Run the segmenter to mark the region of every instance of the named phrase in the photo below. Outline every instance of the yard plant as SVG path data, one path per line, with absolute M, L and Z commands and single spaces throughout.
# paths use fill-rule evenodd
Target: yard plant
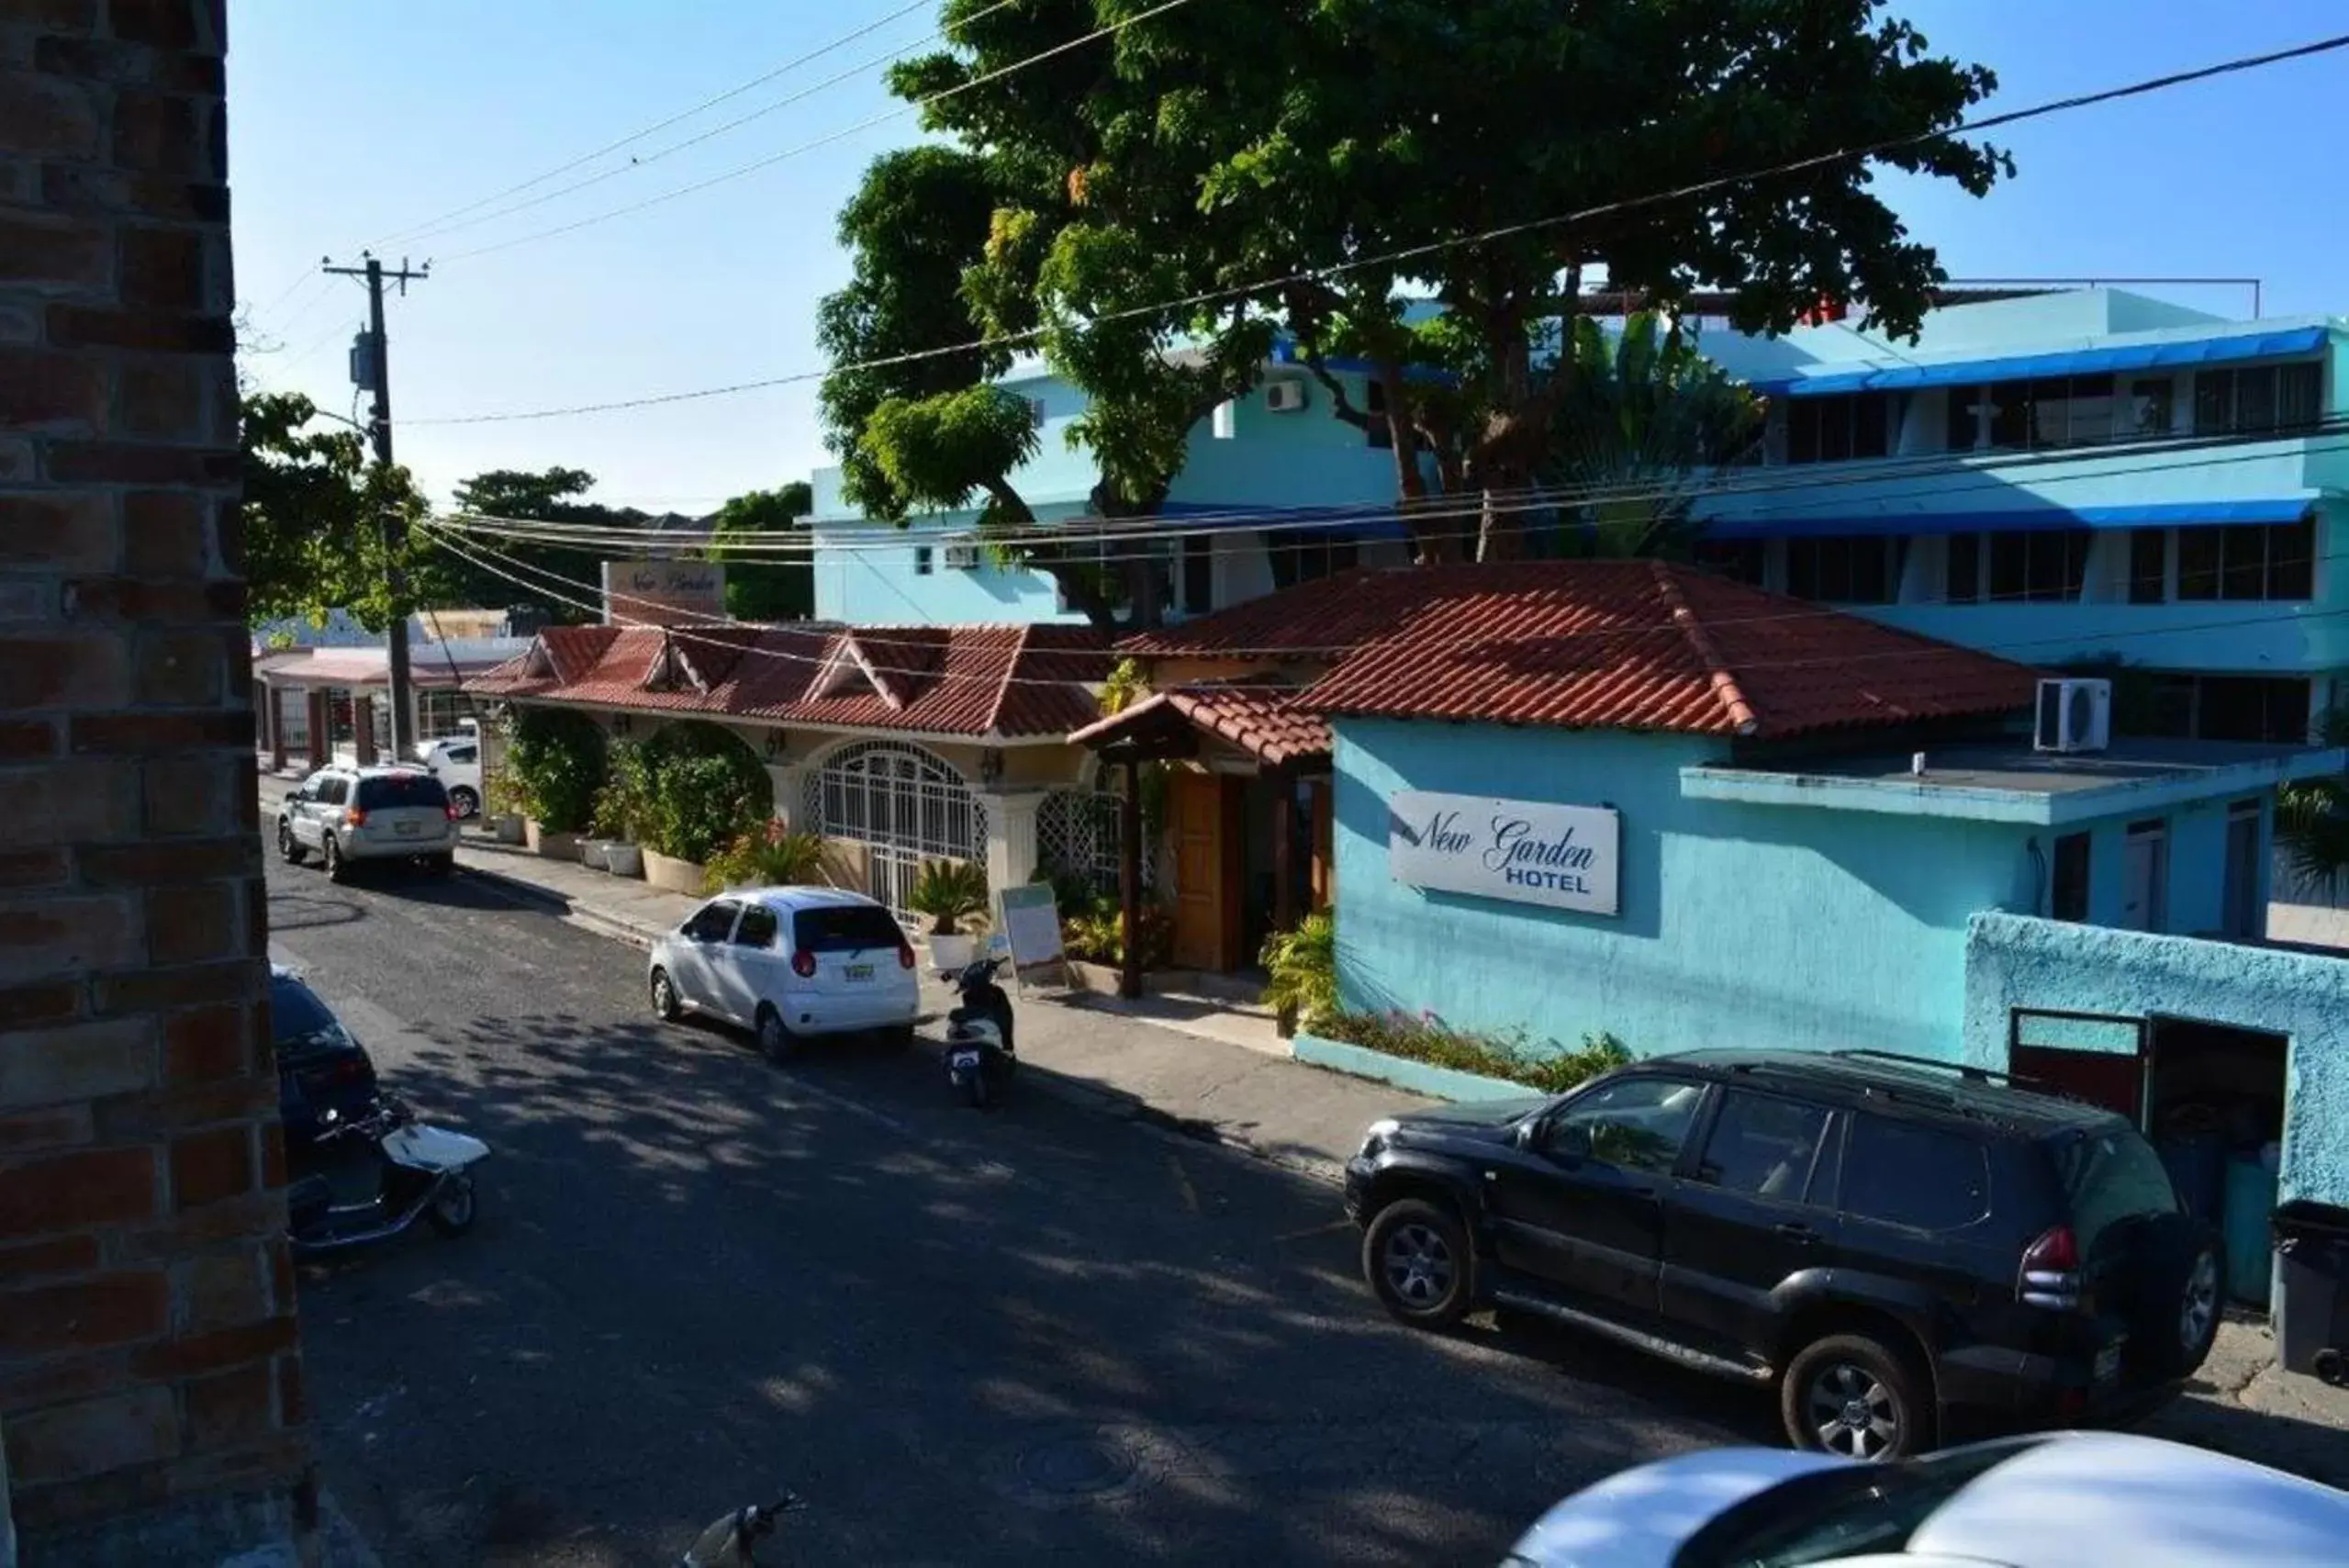
M 932 934 L 944 935 L 961 935 L 965 923 L 983 914 L 988 906 L 989 888 L 985 868 L 977 862 L 940 859 L 923 864 L 909 899 L 909 908 L 933 920 Z

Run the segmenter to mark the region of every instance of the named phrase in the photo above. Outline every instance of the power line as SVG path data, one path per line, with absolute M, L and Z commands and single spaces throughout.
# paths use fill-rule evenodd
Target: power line
M 471 259 L 582 230 L 695 194 L 825 146 L 1040 63 L 1188 4 L 1191 0 L 1163 0 L 1151 9 L 1105 26 L 1022 60 L 886 111 L 827 135 L 667 192 L 567 223 L 451 254 L 445 261 Z
M 1710 193 L 1719 189 L 1856 158 L 1867 158 L 1928 141 L 1965 135 L 2349 47 L 2349 33 L 2284 50 L 2245 57 L 1967 122 L 1948 129 L 1913 134 L 1565 213 L 1428 242 L 1359 259 L 1102 314 L 1090 319 L 1096 326 L 1196 305 L 1222 301 L 1477 244 Z M 445 425 L 532 420 L 654 407 L 821 380 L 833 374 L 881 368 L 1038 341 L 1053 329 L 1041 327 L 932 349 L 916 350 L 807 371 L 687 391 L 548 409 L 409 420 L 407 423 Z M 598 222 L 636 208 L 627 208 L 585 221 Z M 963 85 L 967 89 L 990 78 L 981 77 Z M 1158 13 L 1154 11 L 1129 19 L 1137 22 Z M 544 238 L 560 229 L 524 239 Z M 689 186 L 671 196 L 702 187 Z
M 624 148 L 761 86 L 925 6 L 931 0 L 915 0 L 899 9 L 681 111 L 520 183 L 372 242 L 367 249 L 414 239 L 427 233 L 438 232 L 448 221 L 530 189 Z
M 436 224 L 407 238 L 409 243 L 475 227 L 576 194 L 621 174 L 635 173 L 674 154 L 731 132 L 870 70 L 942 36 L 934 31 L 898 48 L 869 58 L 774 102 L 667 146 L 572 183 L 487 213 L 449 223 Z M 972 23 L 1019 0 L 998 0 L 968 19 Z M 453 255 L 452 260 L 501 247 L 493 246 Z M 863 31 L 872 31 L 882 24 L 877 23 Z M 906 14 L 902 10 L 883 21 Z

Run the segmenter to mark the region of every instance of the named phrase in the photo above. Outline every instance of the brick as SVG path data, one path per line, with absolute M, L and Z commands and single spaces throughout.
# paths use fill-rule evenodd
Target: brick
M 0 1105 L 13 1109 L 63 1104 L 151 1089 L 158 1083 L 160 1060 L 153 1021 L 143 1018 L 105 1020 L 21 1031 L 0 1037 Z
M 202 713 L 100 713 L 73 715 L 69 747 L 74 753 L 119 755 L 207 748 L 252 750 L 254 732 L 253 717 L 249 709 L 233 709 Z
M 204 576 L 207 566 L 206 503 L 197 497 L 175 492 L 135 492 L 121 498 L 122 570 L 132 576 L 193 577 Z
M 68 899 L 50 898 L 31 903 L 14 902 L 0 904 L 0 983 L 24 983 L 50 975 L 116 969 L 138 962 L 143 954 L 140 926 L 129 899 L 117 895 Z
M 23 1163 L 0 1170 L 0 1237 L 21 1237 L 50 1233 L 71 1226 L 117 1223 L 150 1218 L 156 1213 L 157 1152 L 146 1147 L 81 1151 Z
M 101 1250 L 95 1237 L 87 1234 L 51 1238 L 0 1249 L 0 1278 L 17 1284 L 42 1277 L 95 1272 L 101 1262 Z
M 168 1331 L 169 1288 L 162 1271 L 120 1272 L 0 1293 L 0 1355 L 29 1357 L 70 1350 L 87 1350 L 159 1339 Z
M 0 497 L 0 562 L 33 564 L 63 573 L 95 573 L 114 570 L 121 555 L 121 532 L 111 497 L 84 495 L 75 496 L 21 494 Z M 0 365 L 8 358 L 0 354 Z
M 99 0 L 17 0 L 12 6 L 13 18 L 19 26 L 28 26 L 44 33 L 89 33 L 96 28 Z
M 118 436 L 170 441 L 206 442 L 213 439 L 211 385 L 204 362 L 191 357 L 143 356 L 124 361 L 117 369 L 115 409 L 110 430 Z
M 155 92 L 127 90 L 117 93 L 112 120 L 114 162 L 117 167 L 158 174 L 218 177 L 220 171 L 211 163 L 207 129 L 207 116 L 190 99 Z
M 0 1409 L 23 1410 L 90 1398 L 126 1386 L 129 1381 L 127 1352 L 117 1350 L 86 1353 L 65 1359 L 50 1358 L 36 1362 L 0 1362 Z
M 159 58 L 153 50 L 105 39 L 51 37 L 41 38 L 35 46 L 35 69 L 46 73 L 98 82 L 145 82 L 152 76 Z
M 84 357 L 28 348 L 0 350 L 0 425 L 89 434 L 105 431 L 109 398 L 105 364 Z
M 113 483 L 145 486 L 161 485 L 231 486 L 237 481 L 237 458 L 234 451 L 188 448 L 173 448 L 97 442 L 59 441 L 49 448 L 48 469 L 50 479 L 61 484 Z
M 53 623 L 60 619 L 59 609 L 61 597 L 53 582 L 37 578 L 28 580 L 0 579 L 0 622 L 39 622 Z
M 131 668 L 118 637 L 87 633 L 56 635 L 26 635 L 0 638 L 0 709 L 80 708 L 118 705 L 128 700 L 131 689 Z
M 50 307 L 47 318 L 47 341 L 61 348 L 106 348 L 166 353 L 232 353 L 235 347 L 232 323 L 222 316 L 193 316 L 142 309 L 110 309 L 59 303 Z
M 242 505 L 233 501 L 220 505 L 217 516 L 217 546 L 219 569 L 240 578 L 247 576 L 247 559 L 245 519 Z M 0 463 L 0 477 L 6 476 L 6 465 Z
M 73 1019 L 82 1011 L 83 988 L 75 981 L 53 980 L 47 983 L 0 990 L 0 1029 L 16 1029 Z
M 233 620 L 242 631 L 247 593 L 243 584 L 226 580 L 187 580 L 154 581 L 128 577 L 78 579 L 68 586 L 68 612 L 80 621 L 152 621 L 184 622 Z
M 287 1355 L 277 1358 L 275 1367 L 279 1423 L 287 1428 L 297 1428 L 307 1421 L 308 1416 L 302 1363 L 298 1356 Z
M 280 1314 L 293 1314 L 296 1309 L 296 1282 L 290 1247 L 282 1238 L 272 1244 L 270 1250 L 270 1267 L 276 1305 Z
M 307 1435 L 282 1432 L 243 1446 L 185 1457 L 170 1466 L 164 1474 L 173 1497 L 236 1490 L 251 1491 L 271 1484 L 293 1484 L 297 1490 L 310 1460 Z
M 220 644 L 218 638 L 199 633 L 164 632 L 140 637 L 135 653 L 134 699 L 138 703 L 168 706 L 216 706 L 221 700 L 224 685 Z
M 174 1207 L 182 1212 L 245 1194 L 254 1188 L 253 1133 L 248 1126 L 240 1125 L 181 1137 L 172 1144 L 171 1167 Z
M 93 110 L 91 95 L 77 86 L 19 71 L 0 73 L 0 150 L 34 156 L 75 159 L 94 159 L 99 151 L 100 123 Z
M 64 850 L 53 848 L 0 854 L 0 890 L 55 886 L 69 880 L 71 876 L 71 858 Z
M 50 757 L 60 752 L 61 730 L 55 723 L 43 720 L 12 720 L 0 722 L 0 763 Z
M 274 1077 L 254 1076 L 100 1102 L 95 1111 L 97 1137 L 112 1141 L 144 1139 L 227 1122 L 252 1122 L 274 1114 L 279 1107 Z
M 88 1144 L 94 1136 L 94 1120 L 90 1106 L 85 1103 L 56 1106 L 0 1117 L 0 1159 L 12 1159 L 33 1153 L 47 1153 Z M 8 1277 L 5 1262 L 0 1260 L 0 1280 Z
M 252 794 L 252 764 L 240 756 L 232 760 L 207 758 L 157 758 L 141 765 L 141 786 L 145 826 L 150 835 L 157 838 L 218 834 L 238 823 L 236 796 L 239 785 Z
M 274 1190 L 287 1185 L 287 1164 L 285 1129 L 281 1122 L 272 1121 L 263 1126 L 263 1186 Z
M 171 1016 L 164 1025 L 164 1082 L 173 1087 L 205 1084 L 244 1075 L 253 1070 L 253 1047 L 261 1027 L 262 1010 L 229 1005 L 207 1007 Z
M 111 272 L 107 228 L 90 222 L 47 218 L 19 213 L 0 217 L 0 276 L 7 276 L 13 288 L 55 286 L 97 288 L 108 285 Z
M 182 1336 L 212 1332 L 274 1316 L 275 1309 L 263 1244 L 248 1240 L 196 1255 L 172 1267 L 171 1331 Z
M 218 1002 L 254 1001 L 263 995 L 266 971 L 261 959 L 253 958 L 185 967 L 172 970 L 104 977 L 93 982 L 92 1002 L 100 1014 L 156 1012 Z
M 262 852 L 257 842 L 240 836 L 204 841 L 83 848 L 79 866 L 84 883 L 93 887 L 166 884 L 252 874 L 258 868 Z
M 21 484 L 32 482 L 37 470 L 36 457 L 32 442 L 28 437 L 0 435 L 0 480 Z M 0 519 L 6 518 L 6 498 L 0 498 Z
M 196 1375 L 240 1365 L 293 1349 L 296 1341 L 296 1318 L 286 1314 L 210 1333 L 176 1338 L 140 1350 L 130 1358 L 134 1373 L 144 1378 L 176 1378 Z
M 237 915 L 237 902 L 231 888 L 216 884 L 152 890 L 146 897 L 146 940 L 149 963 L 171 965 L 231 957 L 250 950 Z
M 178 1423 L 173 1397 L 166 1388 L 138 1388 L 73 1405 L 12 1417 L 5 1432 L 12 1482 L 22 1487 L 71 1480 L 173 1457 L 178 1446 Z
M 38 311 L 17 306 L 0 304 L 0 344 L 22 345 L 39 342 L 42 329 L 42 319 Z
M 0 846 L 119 840 L 136 834 L 139 816 L 136 774 L 102 761 L 76 760 L 37 768 L 0 768 Z
M 159 1462 L 126 1467 L 76 1481 L 71 1485 L 23 1486 L 15 1498 L 16 1523 L 21 1539 L 33 1540 L 150 1513 L 170 1501 L 172 1465 Z
M 223 1448 L 267 1436 L 277 1428 L 277 1403 L 273 1362 L 263 1361 L 207 1377 L 189 1381 L 183 1388 L 188 1445 L 196 1450 Z
M 208 45 L 217 50 L 219 45 L 207 35 L 197 8 L 186 0 L 112 0 L 108 14 L 111 34 L 125 42 L 149 45 L 162 50 L 181 51 Z
M 257 1236 L 282 1234 L 287 1217 L 283 1193 L 257 1191 L 250 1195 L 173 1216 L 167 1225 L 117 1230 L 107 1238 L 108 1256 L 119 1264 L 170 1264 L 186 1257 L 192 1249 L 239 1241 L 250 1241 Z

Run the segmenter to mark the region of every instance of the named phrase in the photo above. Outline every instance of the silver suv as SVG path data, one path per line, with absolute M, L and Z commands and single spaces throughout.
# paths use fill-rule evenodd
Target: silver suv
M 286 861 L 298 864 L 316 852 L 330 879 L 343 880 L 352 861 L 392 859 L 417 860 L 437 875 L 451 872 L 459 834 L 456 813 L 440 779 L 415 767 L 335 766 L 315 772 L 285 800 L 278 817 L 276 833 L 278 851 Z

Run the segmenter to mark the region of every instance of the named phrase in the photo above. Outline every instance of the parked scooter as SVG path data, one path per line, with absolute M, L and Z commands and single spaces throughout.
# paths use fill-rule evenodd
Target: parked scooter
M 1011 998 L 993 980 L 1001 958 L 981 958 L 965 966 L 956 980 L 961 1002 L 948 1014 L 945 1058 L 952 1088 L 972 1106 L 984 1108 L 1002 1092 L 1016 1067 Z
M 296 1257 L 311 1257 L 389 1238 L 404 1232 L 420 1217 L 443 1237 L 455 1237 L 471 1228 L 477 1215 L 478 1196 L 471 1168 L 491 1153 L 486 1143 L 464 1134 L 419 1123 L 406 1103 L 386 1094 L 369 1115 L 347 1120 L 329 1111 L 315 1145 L 323 1153 L 353 1137 L 369 1141 L 375 1158 L 377 1181 L 375 1193 L 357 1204 L 337 1204 L 330 1182 L 322 1173 L 305 1176 L 288 1190 L 290 1242 Z
M 783 1515 L 805 1508 L 804 1501 L 788 1491 L 776 1504 L 743 1507 L 719 1519 L 705 1529 L 682 1559 L 680 1568 L 755 1568 L 755 1543 L 777 1529 Z

